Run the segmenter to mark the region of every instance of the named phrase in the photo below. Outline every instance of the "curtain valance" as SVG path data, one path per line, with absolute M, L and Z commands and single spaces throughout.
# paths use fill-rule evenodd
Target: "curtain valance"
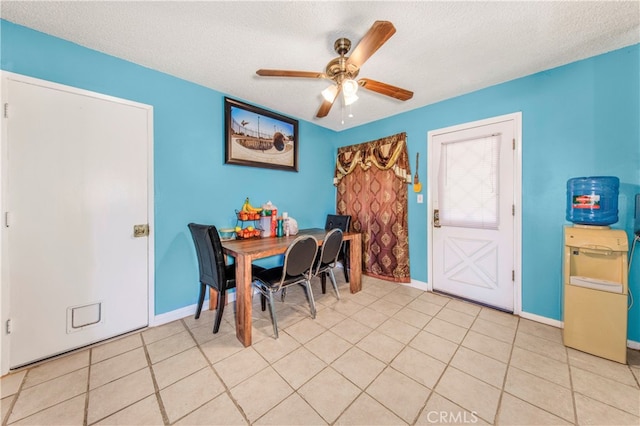
M 368 170 L 372 165 L 381 170 L 385 170 L 392 169 L 396 177 L 408 183 L 411 183 L 411 174 L 406 143 L 406 134 L 405 132 L 372 141 L 338 148 L 338 152 L 334 177 L 334 186 L 337 186 L 343 177 L 353 172 L 358 166 L 364 170 Z

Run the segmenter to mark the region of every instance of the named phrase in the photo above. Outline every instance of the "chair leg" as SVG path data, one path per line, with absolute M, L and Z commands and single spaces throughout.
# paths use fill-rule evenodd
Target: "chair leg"
M 337 300 L 338 299 L 340 299 L 340 295 L 338 289 L 338 288 L 333 270 L 334 269 L 329 269 L 329 273 L 332 284 L 336 293 Z
M 324 272 L 322 272 L 320 277 L 321 279 L 321 284 L 322 294 L 326 294 L 326 273 Z
M 197 309 L 195 317 L 195 319 L 199 319 L 203 305 L 204 299 L 205 297 L 206 285 L 201 283 L 200 286 L 200 291 L 199 296 Z
M 261 300 L 261 310 L 264 312 L 266 309 L 266 299 L 265 295 L 261 292 L 260 294 Z
M 315 319 L 316 317 L 316 310 L 315 303 L 310 283 L 309 281 L 305 281 L 304 285 L 306 289 L 307 295 L 309 301 L 311 313 L 312 318 Z
M 283 302 L 285 301 L 286 293 L 286 288 L 283 288 L 281 291 L 281 301 Z
M 346 282 L 349 283 L 350 281 L 349 277 L 350 265 L 349 246 L 348 244 L 344 246 L 343 251 L 343 269 L 345 277 Z
M 216 316 L 214 324 L 213 333 L 216 334 L 219 330 L 224 310 L 226 299 L 226 291 L 220 290 L 218 291 L 217 304 L 217 309 Z
M 278 332 L 277 320 L 275 310 L 274 297 L 272 292 L 269 292 L 269 305 L 271 313 L 273 326 L 275 336 L 276 340 L 279 337 Z

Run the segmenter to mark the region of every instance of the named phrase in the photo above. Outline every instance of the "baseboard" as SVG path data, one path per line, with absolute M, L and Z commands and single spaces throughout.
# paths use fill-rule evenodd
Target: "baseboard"
M 154 316 L 152 324 L 149 324 L 149 327 L 153 327 L 158 326 L 174 321 L 187 317 L 195 315 L 197 308 L 197 304 L 193 304 L 179 309 Z M 236 297 L 235 290 L 228 290 L 226 296 L 227 300 L 227 304 L 235 301 Z M 203 305 L 203 310 L 208 309 L 209 303 L 209 299 L 205 298 Z
M 197 306 L 197 304 L 193 304 L 182 308 L 158 315 L 153 316 L 153 323 L 148 326 L 153 327 L 158 326 L 181 319 L 195 314 Z M 208 306 L 208 299 L 205 302 L 205 307 Z
M 428 283 L 412 279 L 410 283 L 404 284 L 405 285 L 409 287 L 410 287 L 425 291 L 429 291 Z
M 640 342 L 629 340 L 627 340 L 627 347 L 634 350 L 640 350 Z
M 563 328 L 563 322 L 558 320 L 522 311 L 519 316 L 526 319 L 552 326 L 558 328 Z

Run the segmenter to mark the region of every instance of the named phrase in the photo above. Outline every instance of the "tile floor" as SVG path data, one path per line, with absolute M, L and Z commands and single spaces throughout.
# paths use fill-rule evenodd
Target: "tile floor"
M 309 425 L 500 424 L 504 425 L 581 424 L 640 425 L 640 352 L 629 350 L 629 365 L 623 365 L 564 347 L 559 329 L 461 301 L 364 276 L 362 293 L 349 294 L 347 285 L 341 280 L 342 299 L 337 301 L 330 286 L 322 296 L 317 281 L 313 283 L 319 312 L 315 320 L 310 319 L 302 289 L 290 289 L 285 303 L 277 302 L 281 338 L 274 340 L 270 317 L 259 310 L 259 297 L 254 298 L 254 346 L 245 349 L 234 336 L 233 305 L 228 305 L 220 332 L 212 335 L 213 312 L 205 312 L 197 322 L 191 317 L 129 335 L 16 372 L 1 379 L 2 424 L 114 425 L 159 424 L 202 425 Z

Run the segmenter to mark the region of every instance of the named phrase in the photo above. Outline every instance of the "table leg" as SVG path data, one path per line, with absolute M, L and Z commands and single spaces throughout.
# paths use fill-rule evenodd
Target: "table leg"
M 252 342 L 252 277 L 251 258 L 239 255 L 236 259 L 236 335 L 239 341 L 246 347 L 250 346 Z
M 217 306 L 217 290 L 216 290 L 211 287 L 209 287 L 209 310 L 216 310 Z
M 362 246 L 361 235 L 357 233 L 350 242 L 350 253 L 349 251 L 350 259 L 350 293 L 356 293 L 360 291 L 362 287 Z

